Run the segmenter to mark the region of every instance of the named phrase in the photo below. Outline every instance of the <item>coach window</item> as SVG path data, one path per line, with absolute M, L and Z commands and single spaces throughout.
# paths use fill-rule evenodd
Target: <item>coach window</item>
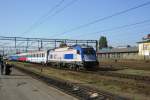
M 51 60 L 53 56 L 52 57 L 52 53 L 50 56 Z

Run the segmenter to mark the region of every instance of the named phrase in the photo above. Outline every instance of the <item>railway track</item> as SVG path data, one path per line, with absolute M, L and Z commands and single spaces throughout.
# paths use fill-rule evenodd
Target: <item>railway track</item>
M 95 71 L 91 71 L 79 70 L 79 72 L 85 73 L 89 73 L 90 75 L 90 73 L 104 76 L 116 77 L 121 78 L 130 79 L 138 81 L 141 81 L 146 83 L 150 83 L 150 76 L 146 76 L 136 75 L 130 74 L 118 73 L 110 71 L 101 71 L 101 69 L 99 69 Z M 69 70 L 68 68 L 67 70 Z
M 122 84 L 124 89 L 124 87 L 126 87 L 134 90 L 143 94 L 149 95 L 150 93 L 149 89 L 150 91 L 149 81 L 148 79 L 144 80 L 146 79 L 137 78 L 135 78 L 139 76 L 137 75 L 136 74 L 133 78 L 133 74 L 130 78 L 130 76 L 127 75 L 130 75 L 131 74 L 125 74 L 112 72 L 106 71 L 90 71 L 80 70 L 76 73 L 87 73 L 87 75 L 94 74 L 97 76 L 101 75 L 102 76 L 109 76 L 107 77 L 102 77 L 101 76 L 102 80 L 106 81 L 106 82 L 121 86 Z M 120 96 L 115 96 L 111 94 L 104 91 L 98 91 L 98 89 L 88 88 L 90 87 L 85 87 L 86 84 L 85 83 L 83 87 L 81 82 L 81 84 L 66 82 L 66 83 L 61 86 L 63 87 L 58 87 L 62 85 L 58 84 L 58 86 L 52 85 L 59 89 L 61 89 L 65 92 L 74 96 L 76 96 L 82 100 L 84 100 L 88 98 L 88 100 L 93 100 L 93 99 L 89 98 L 91 97 L 93 98 L 94 96 L 94 100 L 99 100 L 105 100 L 106 97 L 106 100 L 125 100 L 123 99 L 113 99 L 116 98 L 120 98 Z M 39 65 L 40 64 L 35 64 L 36 67 L 33 68 L 37 68 L 39 71 L 43 68 L 46 70 L 51 70 L 50 66 L 47 67 Z M 70 72 L 68 71 L 72 72 L 70 73 L 75 72 L 75 71 L 68 69 L 61 68 L 63 69 L 58 68 L 60 70 L 64 70 Z M 89 84 L 92 84 L 96 82 L 97 81 L 92 81 L 94 82 L 89 82 Z M 58 69 L 55 67 L 53 65 L 54 69 Z M 67 84 L 67 87 L 65 87 L 65 84 Z M 97 98 L 97 94 L 99 99 L 95 99 Z M 32 67 L 35 65 L 30 66 L 30 65 L 28 66 Z M 124 75 L 126 75 L 128 76 L 122 76 Z M 50 83 L 49 81 L 48 83 Z M 83 98 L 84 96 L 84 99 Z
M 15 68 L 32 76 L 33 77 L 41 80 L 49 85 L 59 89 L 67 93 L 76 97 L 81 100 L 130 100 L 129 98 L 123 97 L 113 94 L 109 93 L 105 91 L 101 91 L 96 89 L 92 87 L 87 86 L 76 83 L 72 83 L 67 81 L 62 80 L 52 77 L 51 77 L 37 73 L 33 72 L 30 70 L 29 70 L 15 66 Z
M 141 81 L 146 83 L 150 83 L 150 76 L 146 76 L 134 75 L 128 74 L 118 73 L 107 71 L 101 71 L 101 69 L 96 70 L 98 71 L 92 71 L 78 70 L 78 72 L 86 73 L 90 73 L 104 76 L 116 77 L 121 78 L 130 79 L 138 81 Z M 46 67 L 51 67 L 56 69 L 60 69 L 53 66 L 48 66 L 42 65 L 42 68 L 43 66 Z M 61 67 L 61 71 L 62 70 L 75 71 L 70 69 L 64 68 L 66 69 L 62 68 Z M 41 64 L 35 64 L 40 66 L 41 66 Z
M 109 79 L 109 82 L 114 83 L 119 83 L 120 85 L 123 84 L 121 85 L 125 84 L 129 86 L 135 87 L 136 88 L 140 91 L 145 94 L 150 94 L 149 89 L 150 91 L 150 84 L 149 86 L 150 81 L 149 79 L 150 77 L 147 76 L 132 75 L 128 74 L 124 74 L 111 72 L 103 71 L 94 72 L 88 71 L 81 71 L 79 72 L 87 73 L 91 74 L 91 73 L 104 76 L 113 77 L 118 78 L 122 78 L 120 79 Z M 135 82 L 131 81 L 133 82 L 129 81 L 132 80 L 130 79 L 135 80 Z M 122 80 L 123 78 L 126 79 L 128 80 Z M 148 79 L 146 78 L 148 77 Z
M 144 76 L 136 75 L 126 74 L 120 73 L 110 72 L 106 71 L 108 72 L 105 71 L 101 72 L 103 71 L 100 71 L 96 72 L 97 74 L 106 76 L 117 77 L 122 78 L 131 79 L 139 81 L 150 82 L 150 76 Z
M 78 72 L 86 73 L 90 73 L 95 74 L 106 76 L 115 77 L 129 79 L 131 79 L 139 81 L 148 82 L 149 84 L 150 80 L 150 76 L 145 76 L 135 75 L 131 74 L 133 75 L 129 74 L 118 73 L 107 71 L 101 71 L 100 67 L 97 71 L 90 71 L 82 70 L 78 70 Z M 50 65 L 47 66 L 43 65 L 42 64 L 42 68 L 44 66 L 46 68 L 47 67 L 51 67 L 57 69 L 61 69 L 59 68 L 57 68 L 53 66 L 48 66 Z M 62 69 L 60 70 L 64 70 L 75 71 L 70 69 L 64 68 L 60 68 Z M 41 64 L 34 64 L 40 66 L 41 66 Z

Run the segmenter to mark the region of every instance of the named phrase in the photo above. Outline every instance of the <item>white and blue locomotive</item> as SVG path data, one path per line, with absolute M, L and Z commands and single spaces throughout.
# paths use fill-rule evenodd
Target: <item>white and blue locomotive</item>
M 81 45 L 73 45 L 75 46 L 65 47 L 57 48 L 52 50 L 42 51 L 36 51 L 32 52 L 24 53 L 13 55 L 10 56 L 9 59 L 12 60 L 24 61 L 38 63 L 42 63 L 54 65 L 58 67 L 63 67 L 79 69 L 82 68 L 91 68 L 97 65 L 98 63 L 96 55 L 96 52 L 93 47 L 89 46 Z
M 48 57 L 48 63 L 50 63 L 62 66 L 66 66 L 72 68 L 88 68 L 94 66 L 96 66 L 98 64 L 96 54 L 96 52 L 92 47 L 83 45 L 73 45 L 75 46 L 60 48 L 58 48 L 50 51 Z

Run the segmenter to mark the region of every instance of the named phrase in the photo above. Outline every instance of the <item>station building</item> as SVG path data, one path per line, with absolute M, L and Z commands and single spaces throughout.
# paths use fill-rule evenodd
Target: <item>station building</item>
M 106 48 L 100 49 L 97 53 L 98 58 L 101 59 L 137 59 L 135 60 L 139 59 L 142 60 L 140 59 L 144 60 L 148 59 L 149 61 L 150 57 L 150 34 L 147 35 L 147 36 L 142 39 L 142 41 L 138 42 L 136 43 L 138 43 L 138 47 L 132 47 L 128 46 L 124 47 L 110 48 Z
M 143 38 L 143 40 L 139 42 L 137 42 L 139 46 L 139 53 L 137 53 L 141 56 L 145 56 L 150 57 L 150 34 L 148 34 L 147 37 Z
M 103 49 L 102 49 L 97 52 L 98 59 L 135 59 L 138 54 L 138 47 L 120 47 L 122 48 L 119 47 L 117 48 L 108 49 L 110 48 L 105 49 L 107 48 Z

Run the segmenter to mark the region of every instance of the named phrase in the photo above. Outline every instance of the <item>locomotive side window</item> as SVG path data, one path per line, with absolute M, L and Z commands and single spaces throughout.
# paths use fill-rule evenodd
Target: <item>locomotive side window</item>
M 39 56 L 37 53 L 37 58 Z
M 80 52 L 81 51 L 77 50 L 77 54 L 80 54 Z

